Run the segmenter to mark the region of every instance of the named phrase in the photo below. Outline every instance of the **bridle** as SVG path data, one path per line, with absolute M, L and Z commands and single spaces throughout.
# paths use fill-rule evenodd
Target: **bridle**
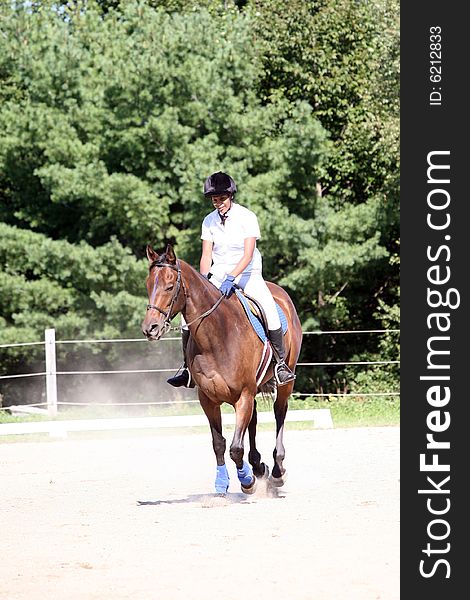
M 180 329 L 178 328 L 172 328 L 170 324 L 175 315 L 172 315 L 172 310 L 180 291 L 181 285 L 181 268 L 179 262 L 175 265 L 167 263 L 156 263 L 151 267 L 167 267 L 173 270 L 177 271 L 176 288 L 171 299 L 169 307 L 167 311 L 164 310 L 157 306 L 153 304 L 147 304 L 147 311 L 152 309 L 156 310 L 166 318 L 163 325 L 164 329 L 164 333 L 166 333 L 173 329 Z
M 183 292 L 186 298 L 186 293 L 184 283 L 181 276 L 181 267 L 178 260 L 176 265 L 165 263 L 156 263 L 150 268 L 159 267 L 167 267 L 177 271 L 176 289 L 173 294 L 168 310 L 166 311 L 153 304 L 147 304 L 147 311 L 152 309 L 156 310 L 166 318 L 163 324 L 163 335 L 171 331 L 181 331 L 183 326 L 171 326 L 171 320 L 177 315 L 172 315 L 173 307 L 180 292 L 181 285 L 183 288 Z M 187 322 L 186 327 L 207 316 L 213 312 L 219 305 L 225 296 L 223 294 L 211 308 L 188 323 Z

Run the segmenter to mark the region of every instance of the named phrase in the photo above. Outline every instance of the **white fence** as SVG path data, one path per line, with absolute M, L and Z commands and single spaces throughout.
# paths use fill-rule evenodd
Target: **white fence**
M 56 348 L 58 344 L 109 343 L 120 343 L 127 342 L 138 343 L 142 342 L 148 344 L 147 340 L 140 338 L 136 339 L 82 340 L 55 340 L 55 329 L 46 329 L 44 342 L 35 342 L 0 345 L 0 348 L 10 348 L 22 346 L 44 345 L 45 351 L 45 371 L 40 372 L 9 375 L 0 375 L 0 380 L 33 377 L 45 377 L 46 383 L 46 402 L 24 405 L 31 407 L 46 406 L 48 414 L 52 417 L 56 417 L 59 404 L 72 404 L 60 402 L 57 395 L 57 377 L 67 375 L 115 374 L 124 373 L 150 373 L 175 372 L 178 367 L 163 369 L 96 370 L 68 371 L 57 371 Z M 299 362 L 297 367 L 328 366 L 355 365 L 376 365 L 399 364 L 398 360 L 391 361 L 360 361 L 338 362 Z M 381 393 L 329 393 L 325 394 L 309 393 L 294 393 L 295 396 L 321 397 L 332 396 L 399 396 L 399 391 L 392 391 Z M 398 333 L 399 330 L 358 330 L 354 331 L 318 331 L 304 332 L 304 335 L 349 334 L 373 334 Z M 144 404 L 149 405 L 166 404 L 167 402 L 130 403 L 113 403 L 117 405 L 130 404 L 128 405 Z M 160 341 L 173 341 L 181 338 L 164 338 Z M 185 400 L 181 403 L 198 402 L 197 400 Z M 94 407 L 101 404 L 93 402 Z M 106 407 L 112 403 L 106 403 Z M 76 403 L 82 405 L 87 403 Z
M 155 417 L 143 417 L 100 419 L 87 419 L 44 421 L 25 422 L 0 424 L 0 435 L 17 435 L 47 433 L 52 437 L 66 439 L 68 432 L 85 431 L 134 430 L 164 428 L 198 427 L 202 426 L 207 427 L 207 418 L 202 415 L 190 415 Z M 286 422 L 293 422 L 312 421 L 315 428 L 324 429 L 332 428 L 333 424 L 330 409 L 290 410 L 286 416 Z M 257 412 L 257 423 L 274 423 L 274 416 L 272 412 Z M 224 426 L 235 424 L 235 415 L 222 413 L 222 422 Z

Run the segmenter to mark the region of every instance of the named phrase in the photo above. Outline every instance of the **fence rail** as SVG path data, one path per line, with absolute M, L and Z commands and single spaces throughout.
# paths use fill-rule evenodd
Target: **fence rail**
M 71 344 L 128 343 L 143 342 L 148 343 L 146 339 L 141 338 L 115 339 L 55 340 L 55 329 L 46 329 L 44 341 L 7 344 L 1 344 L 0 348 L 12 348 L 26 346 L 45 345 L 45 353 L 46 371 L 8 375 L 0 375 L 0 380 L 16 379 L 42 376 L 46 378 L 46 402 L 23 405 L 33 407 L 47 406 L 49 416 L 56 416 L 58 405 L 71 405 L 90 406 L 111 405 L 111 403 L 76 403 L 62 402 L 57 399 L 57 376 L 72 375 L 121 374 L 155 373 L 174 372 L 178 368 L 152 369 L 98 370 L 64 371 L 58 371 L 56 361 L 56 346 L 63 344 Z M 377 365 L 400 364 L 398 360 L 390 361 L 358 361 L 336 362 L 306 362 L 298 363 L 297 367 L 355 365 Z M 399 329 L 378 329 L 372 330 L 314 331 L 303 332 L 303 335 L 351 334 L 376 334 L 399 333 Z M 380 396 L 398 396 L 400 392 L 364 393 L 297 393 L 292 396 L 304 397 Z M 151 405 L 166 404 L 167 402 L 131 402 L 127 403 L 112 403 L 117 406 Z M 166 337 L 160 341 L 179 341 L 181 337 Z M 182 400 L 181 404 L 191 403 L 199 400 Z M 9 407 L 0 407 L 0 410 L 8 410 Z
M 69 340 L 55 340 L 56 345 L 63 344 L 104 343 L 130 343 L 139 342 L 148 343 L 148 340 L 141 338 L 124 338 L 120 339 L 91 339 Z M 399 333 L 400 329 L 376 329 L 374 330 L 353 330 L 311 331 L 302 332 L 302 336 L 309 335 L 349 334 L 380 333 Z M 0 348 L 10 348 L 24 346 L 41 345 L 45 345 L 46 341 L 44 341 L 4 344 L 0 344 Z M 180 337 L 165 337 L 159 341 L 177 341 L 181 339 Z

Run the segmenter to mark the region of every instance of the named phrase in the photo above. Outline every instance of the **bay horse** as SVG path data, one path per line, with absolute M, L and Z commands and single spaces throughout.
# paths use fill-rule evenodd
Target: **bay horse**
M 256 383 L 256 373 L 263 350 L 263 344 L 253 328 L 235 294 L 227 298 L 205 277 L 184 261 L 178 259 L 169 243 L 161 256 L 148 245 L 146 251 L 149 262 L 149 270 L 146 282 L 149 301 L 145 318 L 142 323 L 142 331 L 149 341 L 155 341 L 172 328 L 170 322 L 178 313 L 182 313 L 189 327 L 190 335 L 186 353 L 187 366 L 196 385 L 200 403 L 209 421 L 217 467 L 215 486 L 217 495 L 226 495 L 229 483 L 229 477 L 225 462 L 226 441 L 222 434 L 221 404 L 226 402 L 234 407 L 236 419 L 235 429 L 230 448 L 230 455 L 237 468 L 237 474 L 244 493 L 254 492 L 256 478 L 267 477 L 272 484 L 279 487 L 284 484 L 286 473 L 283 463 L 285 456 L 283 441 L 284 424 L 288 406 L 288 399 L 293 389 L 294 381 L 278 387 L 273 407 L 276 423 L 276 442 L 273 454 L 274 464 L 271 475 L 256 447 L 257 412 L 255 396 L 260 391 L 272 391 L 273 368 L 271 363 L 261 382 Z M 275 283 L 266 282 L 275 300 L 284 312 L 288 325 L 284 340 L 287 363 L 293 372 L 298 360 L 302 339 L 301 325 L 293 303 L 288 294 Z M 247 428 L 249 433 L 249 465 L 244 459 L 244 438 Z

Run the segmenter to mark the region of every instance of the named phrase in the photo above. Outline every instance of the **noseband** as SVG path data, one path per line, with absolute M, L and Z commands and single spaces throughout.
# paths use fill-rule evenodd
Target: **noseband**
M 171 330 L 171 326 L 170 323 L 175 315 L 172 315 L 172 310 L 176 300 L 179 294 L 181 285 L 181 269 L 179 261 L 176 266 L 168 263 L 162 263 L 153 265 L 152 267 L 167 267 L 177 271 L 176 289 L 173 294 L 168 310 L 166 311 L 153 304 L 147 304 L 147 311 L 152 309 L 156 310 L 160 313 L 165 317 L 164 325 L 165 333 Z

